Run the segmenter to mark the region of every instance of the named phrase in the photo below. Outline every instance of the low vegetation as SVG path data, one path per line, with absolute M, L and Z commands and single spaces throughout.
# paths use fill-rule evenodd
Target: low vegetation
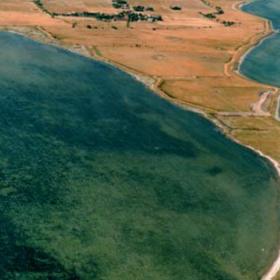
M 116 14 L 98 13 L 100 12 L 95 13 L 89 12 L 84 12 L 64 13 L 53 13 L 54 16 L 75 17 L 95 18 L 96 19 L 102 21 L 128 21 L 132 22 L 143 21 L 149 21 L 154 22 L 163 20 L 161 16 L 159 15 L 149 15 L 127 11 L 123 11 L 121 12 Z
M 172 5 L 169 7 L 173 10 L 178 11 L 182 10 L 181 6 L 176 5 Z
M 32 1 L 34 2 L 36 6 L 42 10 L 44 12 L 52 16 L 54 15 L 52 13 L 47 10 L 49 9 L 46 9 L 42 1 L 43 0 L 36 0 Z
M 221 23 L 222 24 L 226 27 L 229 27 L 235 24 L 235 23 L 236 22 L 232 21 L 221 20 L 217 17 L 224 14 L 224 9 L 219 6 L 215 6 L 215 12 L 208 13 L 204 13 L 200 12 L 198 13 L 200 14 L 206 18 L 212 20 L 216 20 L 216 21 Z M 210 2 L 204 1 L 203 2 L 206 6 L 212 7 L 212 4 Z
M 86 11 L 82 12 L 75 12 L 65 13 L 51 12 L 47 9 L 45 7 L 42 0 L 34 0 L 34 2 L 43 12 L 47 13 L 53 17 L 61 16 L 68 17 L 77 17 L 94 18 L 101 21 L 127 21 L 129 26 L 129 22 L 145 21 L 152 22 L 162 21 L 163 19 L 161 15 L 152 15 L 143 13 L 141 12 L 148 11 L 154 11 L 153 7 L 149 6 L 148 7 L 140 6 L 134 6 L 133 11 L 129 9 L 129 4 L 124 0 L 119 0 L 113 1 L 112 5 L 117 9 L 122 8 L 123 10 L 117 14 L 113 14 L 98 12 L 90 12 Z M 73 29 L 76 25 L 72 25 Z

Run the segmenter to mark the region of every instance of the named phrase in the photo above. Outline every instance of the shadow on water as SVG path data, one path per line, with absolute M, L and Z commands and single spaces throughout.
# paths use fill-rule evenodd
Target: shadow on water
M 10 220 L 2 215 L 0 222 L 0 240 L 1 244 L 0 251 L 1 258 L 0 267 L 0 271 L 1 279 L 5 280 L 20 279 L 36 279 L 79 280 L 80 278 L 73 272 L 69 272 L 56 260 L 51 256 L 39 249 L 25 246 L 20 244 L 26 242 L 25 237 L 22 241 L 20 238 L 23 238 L 22 233 L 18 233 L 15 227 L 10 222 Z

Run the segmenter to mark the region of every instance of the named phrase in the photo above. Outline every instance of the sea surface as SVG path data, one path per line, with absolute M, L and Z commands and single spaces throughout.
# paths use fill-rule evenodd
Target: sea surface
M 247 12 L 269 19 L 272 23 L 275 33 L 264 40 L 256 47 L 251 50 L 247 55 L 240 68 L 241 73 L 242 73 L 250 78 L 263 83 L 275 86 L 280 87 L 280 32 L 279 34 L 280 26 L 280 0 L 255 0 L 246 5 L 243 6 L 242 9 Z
M 276 257 L 279 241 L 279 182 L 275 171 L 269 163 L 258 155 L 226 138 L 212 123 L 196 114 L 179 108 L 160 98 L 130 76 L 113 67 L 52 46 L 44 45 L 15 34 L 0 32 L 0 279 L 27 280 L 39 279 L 66 280 L 222 280 L 257 280 Z

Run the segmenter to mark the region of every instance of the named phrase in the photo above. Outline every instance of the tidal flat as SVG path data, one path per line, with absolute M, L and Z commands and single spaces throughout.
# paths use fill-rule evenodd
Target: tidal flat
M 235 143 L 226 137 L 210 122 L 197 114 L 182 109 L 160 98 L 130 76 L 111 66 L 50 46 L 41 44 L 15 34 L 2 32 L 0 36 L 0 145 L 0 250 L 1 254 L 0 269 L 1 279 L 131 280 L 204 279 L 214 280 L 259 279 L 275 257 L 279 242 L 279 180 L 271 164 L 251 151 Z

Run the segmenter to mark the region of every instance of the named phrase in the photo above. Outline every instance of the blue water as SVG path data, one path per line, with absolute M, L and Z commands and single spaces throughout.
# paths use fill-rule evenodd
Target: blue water
M 247 12 L 269 19 L 272 23 L 274 30 L 275 28 L 276 33 L 271 36 L 263 41 L 259 46 L 250 51 L 246 58 L 241 65 L 240 69 L 243 74 L 253 79 L 262 83 L 269 84 L 275 86 L 280 87 L 280 58 L 279 54 L 280 50 L 280 35 L 278 32 L 280 28 L 280 0 L 257 0 L 259 1 L 254 1 L 249 4 L 245 5 L 242 9 Z
M 129 280 L 133 279 L 142 280 L 210 280 L 259 279 L 275 257 L 279 241 L 279 181 L 274 170 L 267 161 L 250 151 L 226 138 L 213 124 L 196 114 L 181 109 L 160 98 L 130 76 L 112 67 L 51 46 L 43 45 L 14 34 L 1 32 L 0 37 L 0 256 L 0 279 Z
M 255 15 L 269 19 L 272 22 L 274 29 L 278 30 L 280 27 L 280 16 L 279 18 L 280 12 L 280 4 L 278 0 L 255 0 L 243 6 L 242 5 L 242 10 L 246 12 L 251 13 Z

